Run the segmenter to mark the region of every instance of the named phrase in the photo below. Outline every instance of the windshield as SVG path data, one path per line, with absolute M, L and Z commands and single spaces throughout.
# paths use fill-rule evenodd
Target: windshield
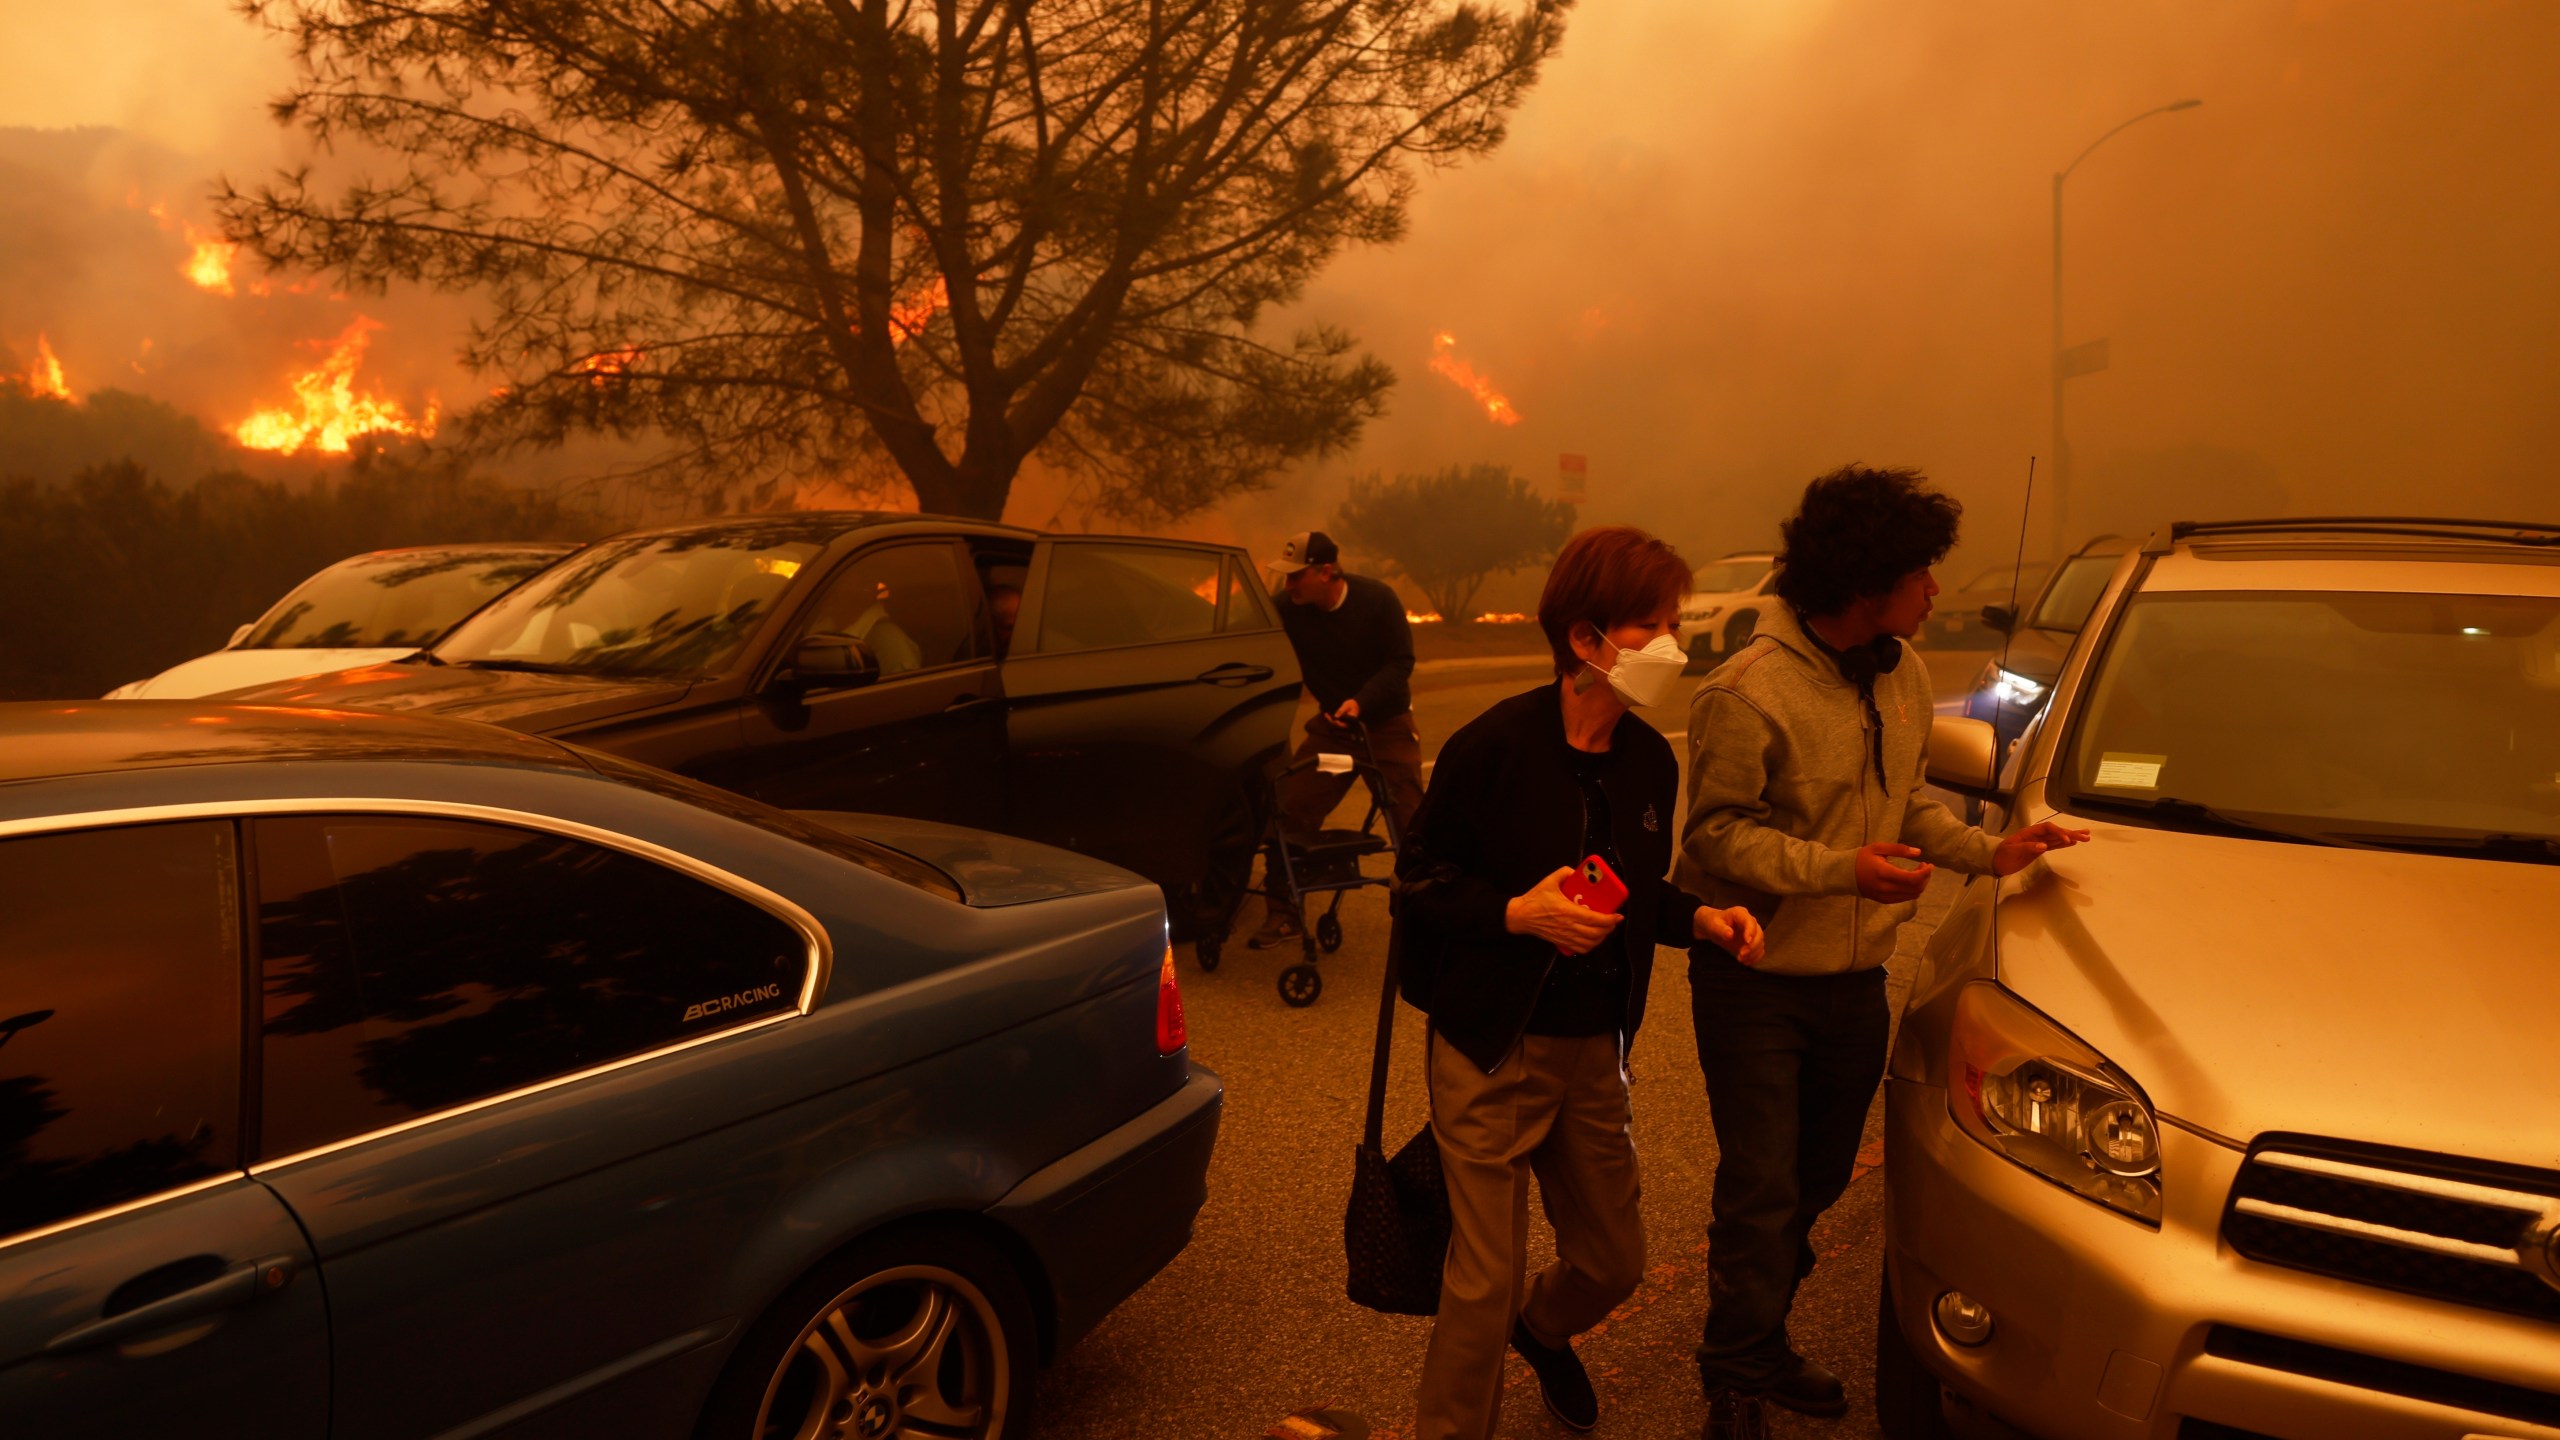
M 2560 598 L 2421 594 L 2238 592 L 2145 594 L 2132 602 L 2102 659 L 2060 772 L 2076 800 L 2112 811 L 2186 812 L 2343 843 L 2479 849 L 2495 844 L 2531 846 L 2560 834 Z
M 706 675 L 722 670 L 779 602 L 793 579 L 821 546 L 751 530 L 630 537 L 596 543 L 474 616 L 435 650 L 446 663 L 646 677 Z
M 2074 635 L 2081 629 L 2096 604 L 2119 561 L 2117 554 L 2077 556 L 2066 562 L 2057 577 L 2044 592 L 2029 625 L 2033 628 Z
M 1700 594 L 1728 594 L 1751 590 L 1771 568 L 1771 562 L 1765 559 L 1712 561 L 1695 568 L 1693 590 Z
M 482 605 L 552 563 L 553 552 L 441 550 L 359 556 L 327 568 L 293 591 L 235 649 L 385 648 L 426 646 Z

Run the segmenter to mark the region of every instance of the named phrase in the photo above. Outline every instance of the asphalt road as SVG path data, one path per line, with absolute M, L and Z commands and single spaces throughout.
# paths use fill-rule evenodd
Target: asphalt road
M 1357 890 L 1343 904 L 1344 946 L 1321 963 L 1326 989 L 1311 1008 L 1290 1010 L 1273 983 L 1297 948 L 1255 953 L 1232 941 L 1219 971 L 1200 972 L 1186 946 L 1179 960 L 1193 1056 L 1224 1077 L 1227 1101 L 1206 1204 L 1186 1252 L 1042 1378 L 1036 1435 L 1048 1440 L 1251 1440 L 1294 1411 L 1324 1404 L 1366 1416 L 1380 1440 L 1407 1438 L 1428 1320 L 1377 1315 L 1346 1300 L 1340 1230 L 1364 1099 L 1387 927 L 1383 891 Z M 1689 1354 L 1705 1312 L 1705 1237 L 1716 1152 L 1695 1056 L 1684 966 L 1668 951 L 1657 964 L 1646 1027 L 1632 1055 L 1636 1141 L 1642 1161 L 1649 1272 L 1639 1291 L 1579 1344 L 1604 1407 L 1598 1435 L 1636 1440 L 1699 1435 L 1706 1414 Z M 1774 1434 L 1860 1440 L 1877 1435 L 1870 1402 L 1882 1195 L 1880 1098 L 1856 1181 L 1813 1234 L 1821 1262 L 1800 1293 L 1791 1334 L 1796 1347 L 1842 1374 L 1851 1395 L 1847 1417 L 1822 1422 L 1773 1411 Z M 1495 701 L 1541 682 L 1544 666 L 1458 661 L 1416 675 L 1416 713 L 1429 757 L 1450 732 Z M 1422 1126 L 1421 1016 L 1399 1004 L 1388 1118 L 1390 1150 Z M 1567 1437 L 1540 1405 L 1532 1376 L 1511 1358 L 1500 1434 L 1507 1437 Z M 1941 872 L 1890 969 L 1897 1012 L 1921 946 L 1961 880 Z M 1978 670 L 1980 655 L 1930 657 L 1942 698 Z M 1670 733 L 1684 724 L 1689 681 L 1675 701 L 1645 715 Z M 1548 1258 L 1542 1226 L 1531 1265 Z

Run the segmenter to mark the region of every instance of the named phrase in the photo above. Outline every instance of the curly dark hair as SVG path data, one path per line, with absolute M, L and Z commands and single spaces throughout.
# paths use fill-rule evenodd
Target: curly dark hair
M 1878 469 L 1852 464 L 1810 481 L 1794 516 L 1782 523 L 1776 592 L 1801 616 L 1836 616 L 1859 599 L 1888 593 L 1909 573 L 1937 563 L 1955 544 L 1962 506 L 1936 489 L 1915 469 Z

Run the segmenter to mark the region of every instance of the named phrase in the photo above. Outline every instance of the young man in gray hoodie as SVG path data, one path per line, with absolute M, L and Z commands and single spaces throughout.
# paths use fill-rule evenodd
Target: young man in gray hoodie
M 1889 1024 L 1883 967 L 1937 864 L 1969 874 L 2012 874 L 2046 851 L 2088 838 L 2045 821 L 1995 838 L 1921 793 L 1933 696 L 1923 663 L 1910 646 L 1939 590 L 1929 570 L 1954 544 L 1961 507 L 1912 471 L 1848 467 L 1812 481 L 1782 532 L 1778 597 L 1753 640 L 1712 673 L 1691 702 L 1687 809 L 1675 883 L 1717 906 L 1746 905 L 1765 927 L 1766 958 L 1752 967 L 1711 946 L 1693 950 L 1690 970 L 1696 1035 L 1719 1148 L 1709 1233 L 1709 1310 L 1697 1359 L 1710 1403 L 1710 1440 L 1764 1435 L 1763 1399 L 1811 1415 L 1838 1415 L 1846 1406 L 1838 1378 L 1791 1348 L 1785 1326 L 1797 1287 L 1815 1262 L 1808 1231 L 1847 1186 L 1885 1060 Z

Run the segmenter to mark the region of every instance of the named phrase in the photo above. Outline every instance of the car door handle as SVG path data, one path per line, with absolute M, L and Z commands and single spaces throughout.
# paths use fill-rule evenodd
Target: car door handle
M 1230 687 L 1259 683 L 1271 679 L 1276 672 L 1270 667 L 1240 662 L 1230 662 L 1215 667 L 1198 675 L 1196 679 L 1201 682 Z
M 299 1267 L 293 1256 L 275 1255 L 234 1266 L 209 1281 L 149 1303 L 63 1331 L 44 1346 L 42 1354 L 61 1354 L 108 1344 L 244 1305 L 286 1287 Z

